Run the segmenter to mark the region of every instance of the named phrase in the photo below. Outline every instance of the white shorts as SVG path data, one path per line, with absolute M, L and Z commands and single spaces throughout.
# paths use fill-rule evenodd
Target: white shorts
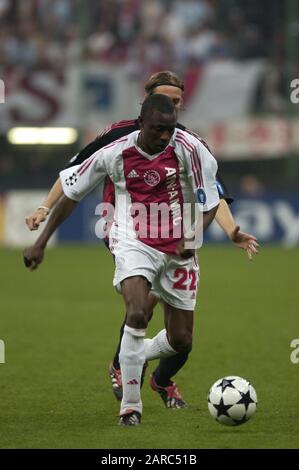
M 195 257 L 185 260 L 176 256 L 167 255 L 137 240 L 131 240 L 129 239 L 118 241 L 114 239 L 112 244 L 110 241 L 110 249 L 115 258 L 115 271 L 113 284 L 116 288 L 124 279 L 134 276 L 142 276 L 146 278 L 151 285 L 152 289 L 167 303 L 176 308 L 193 311 L 196 304 L 196 297 L 199 278 L 199 268 L 197 260 Z

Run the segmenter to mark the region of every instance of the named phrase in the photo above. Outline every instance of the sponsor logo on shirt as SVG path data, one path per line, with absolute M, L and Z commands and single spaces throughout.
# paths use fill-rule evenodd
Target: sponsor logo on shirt
M 130 178 L 134 178 L 139 177 L 139 175 L 134 169 L 130 171 L 127 177 Z
M 179 225 L 182 219 L 181 208 L 179 200 L 179 194 L 176 188 L 177 176 L 176 168 L 166 167 L 166 185 L 168 193 L 169 203 L 174 225 Z

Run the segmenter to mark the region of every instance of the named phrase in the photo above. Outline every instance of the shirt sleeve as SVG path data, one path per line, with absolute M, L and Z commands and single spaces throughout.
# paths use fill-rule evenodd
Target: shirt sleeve
M 222 178 L 219 173 L 219 171 L 217 171 L 216 178 L 217 184 L 217 188 L 220 199 L 224 199 L 228 204 L 231 204 L 234 200 L 234 199 L 228 189 Z
M 110 129 L 105 132 L 105 131 L 97 137 L 91 142 L 82 149 L 74 156 L 69 160 L 65 168 L 70 168 L 83 163 L 83 162 L 97 151 L 113 142 L 122 137 L 125 136 L 138 129 L 137 124 L 127 125 L 121 125 L 121 123 L 117 124 L 117 123 L 112 125 Z
M 219 173 L 219 171 L 217 171 L 216 177 L 218 194 L 220 199 L 224 199 L 229 204 L 231 204 L 234 200 L 234 199 L 231 195 L 227 187 Z M 177 123 L 177 127 L 182 130 L 183 130 L 197 139 L 205 146 L 207 150 L 211 153 L 211 151 L 206 141 L 203 139 L 197 134 L 179 123 Z
M 102 182 L 107 174 L 108 174 L 106 166 L 106 153 L 105 148 L 96 152 L 87 159 L 80 165 L 73 166 L 60 172 L 60 178 L 64 194 L 71 199 L 78 202 L 83 198 L 98 184 Z
M 215 159 L 207 148 L 199 142 L 197 142 L 189 160 L 189 179 L 191 183 L 195 198 L 195 200 L 198 204 L 198 209 L 203 212 L 207 212 L 215 207 L 219 204 L 219 196 L 217 186 L 216 175 L 218 166 Z

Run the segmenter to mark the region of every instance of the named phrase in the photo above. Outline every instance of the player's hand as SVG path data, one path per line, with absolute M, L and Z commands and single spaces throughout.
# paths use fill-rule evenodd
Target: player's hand
M 194 256 L 195 256 L 195 250 L 193 249 L 186 249 L 184 245 L 186 240 L 184 239 L 182 239 L 178 244 L 176 248 L 176 254 L 182 258 L 184 259 L 188 259 Z
M 48 211 L 46 209 L 42 208 L 38 208 L 34 213 L 28 216 L 26 216 L 25 221 L 28 228 L 32 231 L 37 230 L 39 227 L 40 223 L 46 220 L 48 215 Z
M 231 241 L 238 247 L 246 251 L 249 260 L 252 260 L 253 256 L 253 255 L 258 254 L 258 251 L 259 245 L 255 236 L 240 231 L 240 226 L 236 226 L 232 233 L 230 237 Z
M 25 266 L 31 271 L 32 271 L 36 270 L 39 264 L 43 261 L 44 253 L 44 249 L 38 246 L 33 245 L 35 246 L 28 248 L 24 250 L 23 254 L 23 258 Z

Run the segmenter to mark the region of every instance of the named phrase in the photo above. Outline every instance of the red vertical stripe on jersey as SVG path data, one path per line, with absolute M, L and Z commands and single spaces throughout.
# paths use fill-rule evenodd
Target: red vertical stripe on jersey
M 176 248 L 179 241 L 182 237 L 175 238 L 175 229 L 179 227 L 179 231 L 181 236 L 183 235 L 183 220 L 178 218 L 174 208 L 179 207 L 179 212 L 182 217 L 183 213 L 183 197 L 181 185 L 179 177 L 179 163 L 173 147 L 169 146 L 165 151 L 151 160 L 140 154 L 135 147 L 127 149 L 123 152 L 123 165 L 126 188 L 131 198 L 132 204 L 144 204 L 147 211 L 147 215 L 146 220 L 142 220 L 142 230 L 146 233 L 146 237 L 138 236 L 138 239 L 147 245 L 168 254 L 176 254 Z M 161 234 L 163 231 L 160 218 L 157 226 L 155 220 L 151 219 L 151 215 L 150 208 L 151 204 L 160 204 L 165 202 L 168 207 L 172 207 L 174 211 L 170 211 L 169 224 L 169 236 L 162 238 Z M 150 238 L 150 227 L 157 229 L 158 236 L 154 238 Z M 148 179 L 147 175 L 152 175 L 154 176 L 152 181 Z M 174 175 L 172 179 L 169 174 L 172 170 Z M 155 184 L 150 186 L 149 181 Z M 176 228 L 173 222 L 177 223 Z
M 202 167 L 199 152 L 198 154 L 198 150 L 195 146 L 194 151 L 194 156 L 197 168 L 199 169 L 200 177 L 200 179 L 202 187 L 204 187 L 204 184 L 202 176 Z
M 195 181 L 196 186 L 199 187 L 200 185 L 200 179 L 193 155 L 194 148 L 193 150 L 192 147 L 190 151 L 190 147 L 186 145 L 186 144 L 180 137 L 176 137 L 174 141 L 178 142 L 189 152 L 191 160 L 193 174 Z
M 86 160 L 84 162 L 80 167 L 78 171 L 78 174 L 81 175 L 84 173 L 91 164 L 95 157 L 95 155 L 94 155 L 90 157 Z
M 202 178 L 202 172 L 200 160 L 195 146 L 190 142 L 188 142 L 188 141 L 184 135 L 179 132 L 177 132 L 177 134 L 174 140 L 180 143 L 189 151 L 191 160 L 192 168 L 196 186 L 201 187 L 203 183 Z

